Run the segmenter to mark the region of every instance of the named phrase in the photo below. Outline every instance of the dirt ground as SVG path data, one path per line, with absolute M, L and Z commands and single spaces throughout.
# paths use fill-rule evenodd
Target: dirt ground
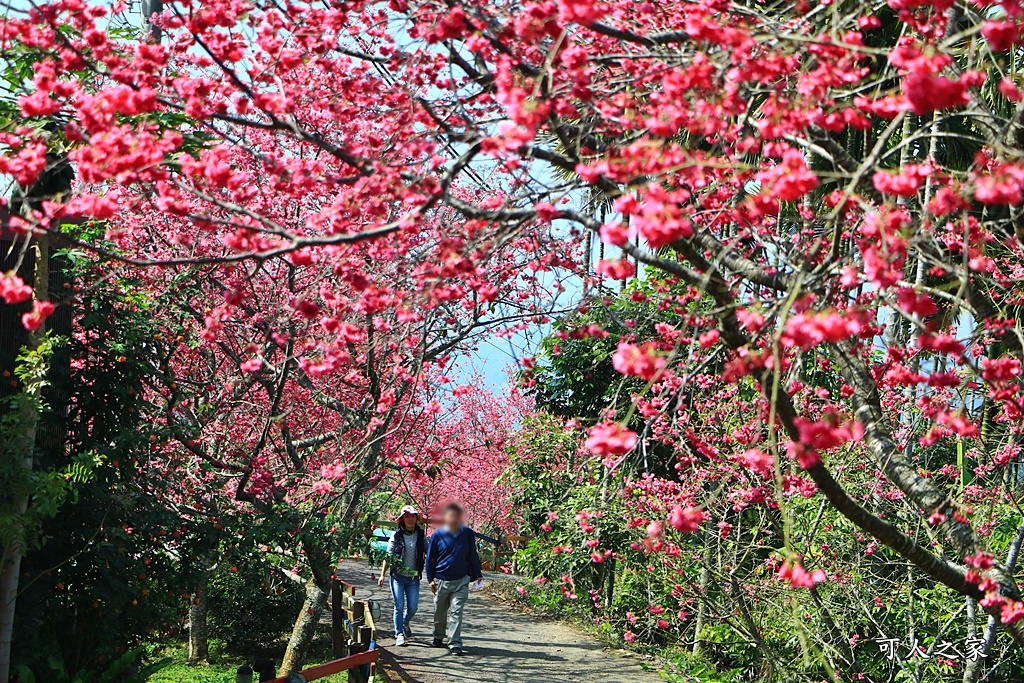
M 345 560 L 339 568 L 338 578 L 355 586 L 357 598 L 379 601 L 382 614 L 378 623 L 378 643 L 387 653 L 381 656 L 387 667 L 410 683 L 650 683 L 663 680 L 655 672 L 645 671 L 637 660 L 603 648 L 601 644 L 566 624 L 517 613 L 475 591 L 471 592 L 464 616 L 463 637 L 466 654 L 461 657 L 451 656 L 446 649 L 431 648 L 433 600 L 425 579 L 421 585 L 419 610 L 411 625 L 413 636 L 409 645 L 399 648 L 395 646 L 392 622 L 393 604 L 387 584 L 381 589 L 371 577 L 372 570 L 365 560 Z M 498 575 L 488 575 L 487 580 L 502 578 Z

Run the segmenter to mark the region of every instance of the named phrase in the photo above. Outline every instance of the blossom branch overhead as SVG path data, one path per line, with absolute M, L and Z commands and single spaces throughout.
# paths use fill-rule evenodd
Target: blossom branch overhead
M 620 384 L 580 442 L 624 477 L 650 473 L 652 451 L 669 448 L 672 475 L 683 483 L 727 475 L 731 505 L 785 509 L 792 496 L 820 497 L 849 524 L 940 585 L 978 602 L 1022 643 L 1020 588 L 997 563 L 982 505 L 1017 501 L 1007 474 L 1019 446 L 1024 165 L 1024 82 L 1011 57 L 1024 41 L 1021 5 L 1013 0 L 890 0 L 887 4 L 591 1 L 442 3 L 424 0 L 322 4 L 226 0 L 173 2 L 153 21 L 164 37 L 159 43 L 109 28 L 120 7 L 62 0 L 7 14 L 1 48 L 32 71 L 5 105 L 13 116 L 0 134 L 0 170 L 17 181 L 7 228 L 22 235 L 51 234 L 94 258 L 96 275 L 129 269 L 182 313 L 181 374 L 226 387 L 219 412 L 188 414 L 168 390 L 167 417 L 179 430 L 225 429 L 254 402 L 252 451 L 223 468 L 259 494 L 327 467 L 316 496 L 350 476 L 363 483 L 380 478 L 381 449 L 397 458 L 393 427 L 424 408 L 422 377 L 449 372 L 452 358 L 497 328 L 506 335 L 548 325 L 562 307 L 552 282 L 571 275 L 589 295 L 574 314 L 608 311 L 608 319 L 559 330 L 558 354 L 574 343 L 595 345 L 615 322 L 627 330 L 608 360 Z M 664 546 L 667 530 L 693 534 L 725 512 L 680 494 L 654 516 L 647 549 Z M 975 489 L 935 474 L 927 464 L 952 442 L 976 444 Z M 778 577 L 808 591 L 828 581 L 784 542 Z M 729 430 L 693 427 L 714 396 L 742 401 Z M 74 185 L 30 205 L 21 201 L 60 167 L 73 171 Z M 0 289 L 8 305 L 29 300 L 32 288 L 11 272 Z M 336 466 L 309 454 L 339 443 L 316 432 L 339 435 L 346 458 Z M 40 326 L 55 304 L 39 301 L 25 323 Z M 882 487 L 903 507 L 872 503 Z M 627 300 L 644 313 L 611 316 Z M 527 384 L 546 368 L 523 363 Z

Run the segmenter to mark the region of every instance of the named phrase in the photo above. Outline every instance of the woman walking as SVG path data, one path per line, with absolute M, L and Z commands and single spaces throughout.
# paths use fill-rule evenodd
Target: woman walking
M 397 520 L 398 528 L 389 541 L 385 557 L 381 569 L 378 585 L 382 586 L 390 566 L 390 584 L 394 602 L 394 625 L 396 636 L 396 645 L 403 646 L 412 635 L 409 629 L 409 622 L 418 609 L 420 580 L 425 565 L 426 543 L 426 535 L 419 523 L 419 513 L 414 506 L 403 507 Z

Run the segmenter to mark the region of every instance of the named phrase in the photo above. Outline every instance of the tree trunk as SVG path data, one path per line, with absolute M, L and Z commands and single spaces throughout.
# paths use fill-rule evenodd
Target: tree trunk
M 707 597 L 711 582 L 711 573 L 710 566 L 713 556 L 713 545 L 718 545 L 721 541 L 720 536 L 716 535 L 712 536 L 705 534 L 704 547 L 699 584 L 699 591 L 700 597 L 697 604 L 697 612 L 694 631 L 694 641 L 692 647 L 692 654 L 697 655 L 701 653 L 703 647 L 702 636 L 706 619 L 707 604 Z
M 2 572 L 0 572 L 0 683 L 5 683 L 10 679 L 11 667 L 11 648 L 20 571 L 24 549 L 20 542 L 16 541 L 5 550 Z M 47 234 L 43 233 L 35 237 L 34 288 L 34 300 L 44 301 L 49 298 L 49 240 Z M 25 402 L 25 412 L 18 426 L 22 433 L 20 441 L 21 466 L 26 470 L 32 470 L 39 413 L 32 402 Z M 30 350 L 37 350 L 45 335 L 45 324 L 29 332 L 27 345 Z M 27 491 L 14 505 L 14 513 L 24 516 L 29 502 Z M 22 391 L 29 391 L 29 387 L 22 387 Z
M 10 676 L 10 656 L 16 596 L 18 587 L 21 562 L 21 550 L 10 552 L 4 561 L 3 571 L 0 575 L 0 627 L 0 681 L 7 682 Z
M 321 617 L 327 605 L 329 591 L 318 585 L 315 579 L 310 579 L 306 585 L 306 597 L 301 611 L 296 620 L 283 660 L 279 675 L 286 676 L 301 669 L 307 655 Z
M 209 574 L 204 572 L 201 577 L 197 588 L 193 596 L 189 611 L 189 663 L 195 663 L 204 662 L 208 659 L 209 647 L 208 639 L 209 635 L 208 625 L 207 592 Z
M 968 658 L 965 666 L 964 683 L 973 683 L 977 681 L 985 661 L 988 657 L 1000 626 L 999 620 L 994 615 L 990 615 L 986 623 L 980 657 Z M 1024 543 L 1024 523 L 1018 529 L 1015 537 L 1008 550 L 1006 559 L 1003 566 L 1006 573 L 1011 576 L 1015 573 L 1016 566 Z
M 146 37 L 148 42 L 157 43 L 161 42 L 162 30 L 150 22 L 154 14 L 158 15 L 163 12 L 163 0 L 142 0 L 140 8 L 140 12 L 143 28 L 147 33 Z
M 968 597 L 966 604 L 968 616 L 968 639 L 972 641 L 977 638 L 977 610 L 975 601 Z M 965 664 L 963 680 L 964 683 L 975 683 L 978 677 L 979 665 L 979 659 L 968 657 Z
M 616 559 L 613 557 L 606 560 L 604 595 L 604 604 L 606 609 L 611 610 L 614 599 L 615 574 L 616 570 Z

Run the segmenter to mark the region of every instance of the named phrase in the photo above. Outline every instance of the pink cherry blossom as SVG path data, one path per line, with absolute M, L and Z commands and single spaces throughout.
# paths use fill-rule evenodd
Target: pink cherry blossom
M 585 445 L 593 454 L 601 456 L 615 456 L 624 455 L 635 449 L 637 442 L 637 434 L 617 423 L 602 423 L 591 428 Z
M 648 344 L 639 346 L 621 341 L 613 358 L 613 367 L 623 375 L 640 377 L 646 381 L 652 381 L 657 377 L 666 364 L 666 359 L 660 355 L 652 345 Z
M 32 297 L 33 290 L 30 285 L 25 284 L 21 278 L 15 275 L 3 275 L 0 279 L 0 294 L 3 298 L 5 303 L 10 304 L 17 304 L 26 301 Z
M 33 311 L 22 315 L 21 319 L 22 323 L 26 330 L 35 330 L 40 328 L 43 324 L 46 318 L 52 314 L 55 310 L 54 304 L 48 301 L 33 300 Z

